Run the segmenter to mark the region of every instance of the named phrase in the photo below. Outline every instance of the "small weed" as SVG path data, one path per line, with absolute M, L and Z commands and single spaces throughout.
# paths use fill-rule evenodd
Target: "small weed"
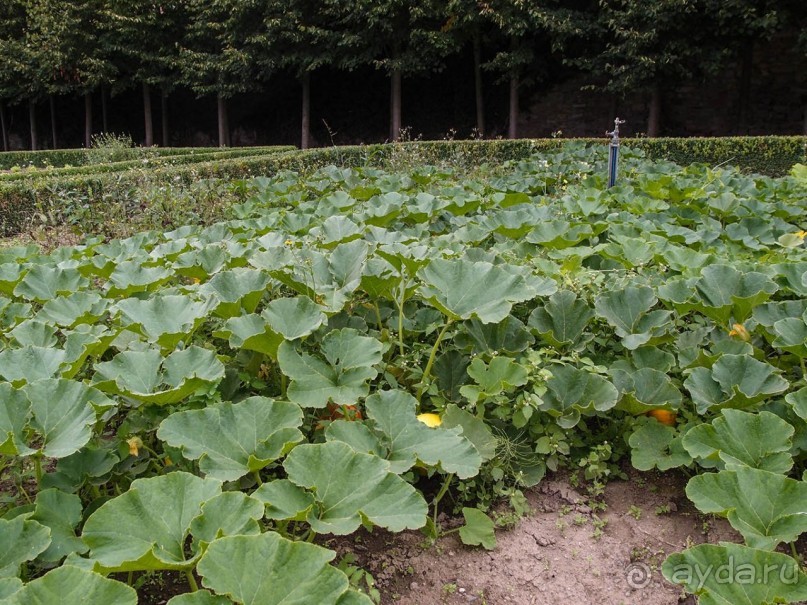
M 642 515 L 642 510 L 638 507 L 634 505 L 631 505 L 628 511 L 628 514 L 633 517 L 637 520 L 640 520 Z

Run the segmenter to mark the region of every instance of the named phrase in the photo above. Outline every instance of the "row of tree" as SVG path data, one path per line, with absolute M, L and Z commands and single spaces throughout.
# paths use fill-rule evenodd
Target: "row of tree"
M 301 147 L 308 147 L 310 136 L 310 87 L 317 70 L 325 66 L 348 71 L 370 65 L 388 74 L 390 85 L 390 139 L 398 138 L 402 125 L 401 91 L 405 77 L 444 70 L 447 58 L 472 47 L 477 130 L 485 133 L 484 83 L 486 79 L 510 82 L 509 137 L 516 138 L 521 85 L 543 78 L 549 54 L 567 66 L 589 74 L 590 85 L 618 94 L 648 94 L 650 105 L 647 135 L 657 134 L 662 85 L 708 76 L 731 62 L 742 66 L 742 78 L 749 78 L 755 44 L 786 28 L 807 32 L 807 2 L 801 0 L 1 0 L 0 5 L 0 122 L 5 150 L 8 146 L 5 104 L 28 102 L 32 148 L 37 148 L 36 106 L 49 102 L 53 147 L 58 147 L 55 99 L 66 94 L 85 96 L 85 144 L 89 146 L 92 133 L 92 95 L 99 90 L 117 94 L 132 87 L 142 90 L 146 145 L 154 144 L 153 96 L 159 90 L 164 144 L 168 140 L 167 97 L 178 86 L 218 98 L 219 145 L 229 145 L 227 100 L 240 93 L 261 91 L 278 71 L 294 74 L 302 90 Z M 798 40 L 802 54 L 807 57 L 806 32 Z M 740 101 L 741 122 L 748 107 L 748 99 Z

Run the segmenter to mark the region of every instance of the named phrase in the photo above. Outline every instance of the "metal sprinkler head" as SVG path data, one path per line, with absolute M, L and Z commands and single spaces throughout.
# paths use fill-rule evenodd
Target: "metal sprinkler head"
M 612 187 L 616 184 L 619 149 L 620 144 L 619 133 L 619 126 L 625 123 L 625 120 L 622 120 L 617 117 L 614 121 L 614 130 L 610 132 L 606 132 L 606 135 L 612 137 L 609 147 L 608 176 L 608 188 Z

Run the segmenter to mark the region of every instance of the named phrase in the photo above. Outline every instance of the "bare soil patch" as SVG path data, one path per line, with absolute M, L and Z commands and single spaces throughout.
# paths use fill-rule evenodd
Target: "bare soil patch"
M 604 492 L 605 511 L 597 513 L 588 505 L 582 491 L 574 490 L 566 477 L 549 478 L 527 494 L 533 513 L 520 521 L 511 531 L 497 531 L 498 546 L 493 552 L 464 546 L 455 534 L 445 537 L 430 549 L 423 544 L 423 537 L 415 531 L 396 535 L 376 531 L 345 542 L 334 541 L 327 545 L 356 555 L 358 563 L 374 575 L 385 605 L 448 605 L 472 603 L 479 605 L 595 604 L 600 605 L 665 605 L 696 602 L 662 578 L 660 567 L 667 555 L 698 543 L 742 540 L 724 520 L 702 516 L 687 500 L 684 494 L 685 477 L 675 474 L 633 473 L 628 481 L 611 481 Z M 597 519 L 606 521 L 601 537 L 594 537 Z

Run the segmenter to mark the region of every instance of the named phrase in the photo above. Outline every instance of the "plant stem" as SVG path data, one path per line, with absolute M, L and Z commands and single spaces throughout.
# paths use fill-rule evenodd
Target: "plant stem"
M 257 470 L 253 472 L 254 479 L 255 478 L 258 485 L 258 486 L 262 486 L 263 484 L 262 477 L 261 479 L 260 472 Z
M 382 320 L 380 312 L 380 309 L 377 301 L 374 301 L 374 306 L 379 332 L 382 330 Z
M 129 571 L 128 573 L 127 580 L 127 584 L 130 586 L 132 586 L 133 578 L 133 571 Z
M 790 542 L 790 547 L 793 558 L 801 564 L 801 559 L 798 553 L 796 546 L 796 542 L 794 542 L 796 541 Z
M 34 468 L 37 485 L 38 489 L 42 479 L 42 470 L 41 455 L 35 455 L 34 458 Z
M 452 319 L 449 319 L 439 334 L 433 346 L 425 369 L 421 381 L 421 386 L 418 393 L 417 399 L 419 403 L 426 388 L 426 383 L 430 375 L 432 367 L 433 366 L 440 343 L 446 331 L 452 323 Z
M 306 538 L 306 542 L 310 543 L 314 543 L 313 542 L 316 536 L 316 532 L 312 529 L 310 529 Z
M 199 588 L 194 576 L 192 570 L 186 570 L 185 573 L 191 592 L 195 592 L 199 590 Z
M 434 499 L 432 503 L 433 507 L 433 523 L 438 535 L 441 535 L 437 524 L 438 510 L 438 506 L 440 502 L 447 492 L 451 482 L 453 480 L 454 474 L 452 473 L 446 476 L 445 480 L 442 485 L 440 490 Z

